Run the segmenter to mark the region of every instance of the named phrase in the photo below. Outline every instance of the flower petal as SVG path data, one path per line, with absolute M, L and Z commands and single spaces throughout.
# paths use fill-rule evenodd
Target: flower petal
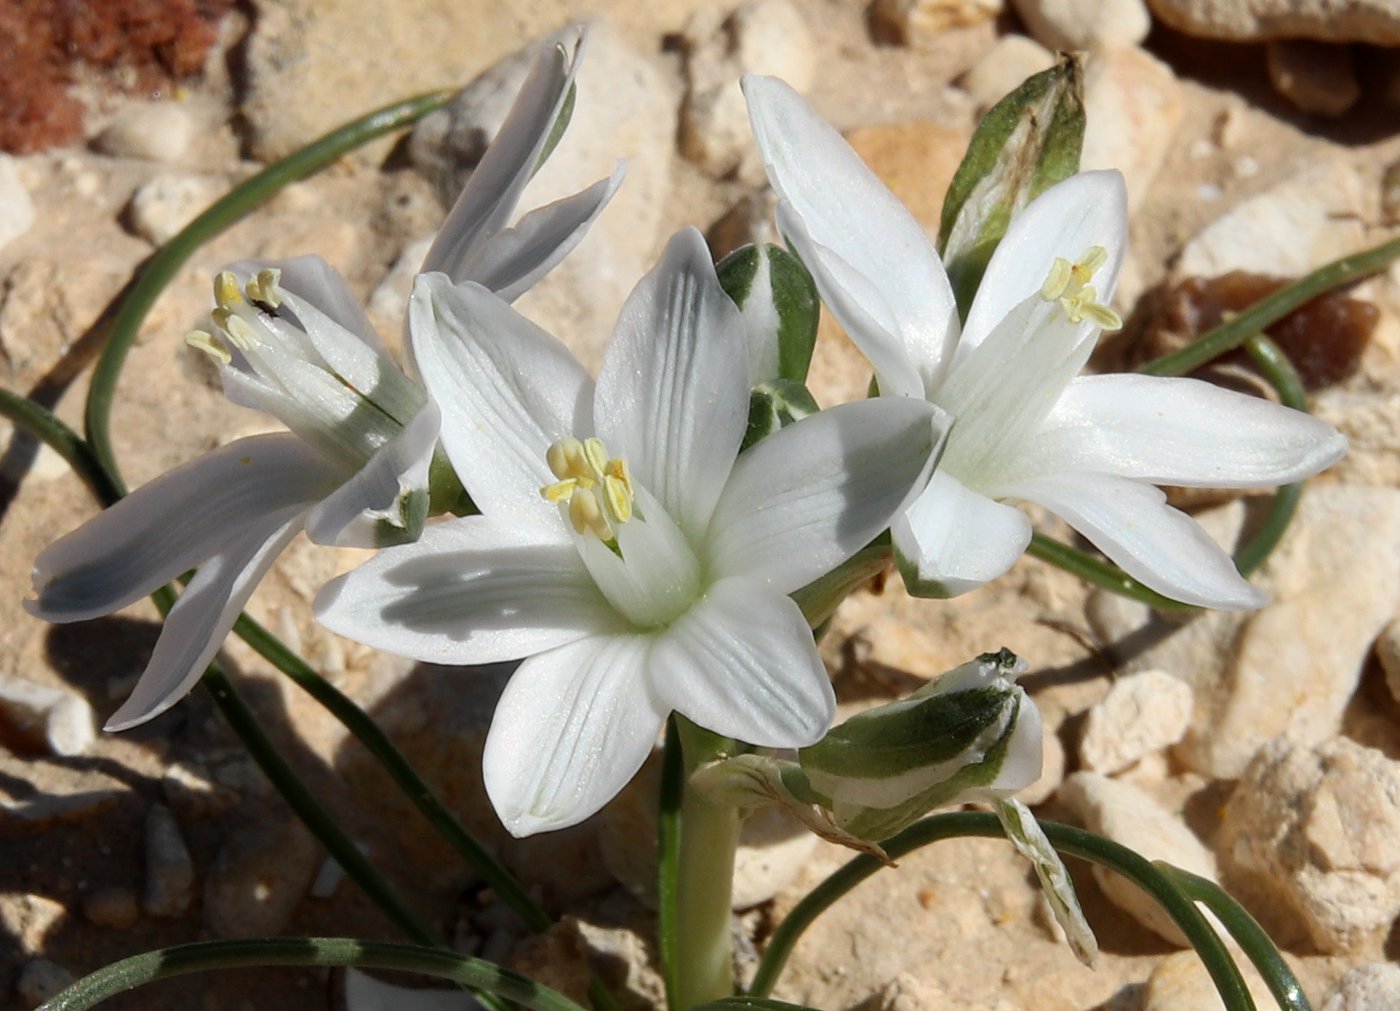
M 497 706 L 484 750 L 483 773 L 487 794 L 506 828 L 517 837 L 574 825 L 598 811 L 631 780 L 653 748 L 668 711 L 648 685 L 643 671 L 651 639 L 643 635 L 594 636 L 529 658 L 512 676 Z
M 460 665 L 513 660 L 623 626 L 623 622 L 602 598 L 570 541 L 540 538 L 539 529 L 473 516 L 428 526 L 417 543 L 384 550 L 359 568 L 328 583 L 318 594 L 314 606 L 318 620 L 332 631 L 398 655 L 424 661 Z
M 1130 375 L 1104 375 L 1078 378 L 1071 383 L 1026 450 L 1024 461 L 1038 472 L 1064 470 L 1101 472 L 1158 484 L 1215 487 L 1260 487 L 1295 482 L 1335 464 L 1346 451 L 1346 438 L 1329 425 L 1308 414 L 1198 380 Z
M 415 541 L 421 533 L 428 509 L 429 469 L 440 429 L 440 413 L 435 403 L 429 401 L 401 433 L 378 450 L 364 467 L 310 511 L 305 530 L 313 543 L 349 547 L 383 547 Z
M 557 509 L 542 498 L 538 489 L 556 480 L 544 458 L 550 444 L 591 428 L 593 387 L 585 371 L 562 344 L 511 309 L 505 302 L 475 284 L 454 285 L 444 274 L 422 274 L 417 278 L 409 308 L 410 332 L 418 365 L 427 389 L 443 411 L 441 442 L 454 468 L 475 503 L 484 513 L 559 528 L 561 522 Z
M 1109 259 L 1093 275 L 1092 282 L 1101 304 L 1110 302 L 1127 244 L 1127 208 L 1125 187 L 1120 173 L 1110 170 L 1079 173 L 1049 188 L 1015 216 L 990 261 L 964 324 L 960 350 L 977 346 L 1012 309 L 1043 286 L 1057 257 L 1073 262 L 1094 246 L 1103 247 Z
M 454 281 L 479 280 L 473 270 L 484 245 L 504 226 L 511 216 L 545 146 L 562 107 L 579 64 L 581 47 L 556 44 L 542 47 L 508 115 L 445 220 L 424 261 L 422 272 L 444 272 Z
M 809 628 L 797 605 L 789 598 L 745 577 L 719 580 L 710 587 L 705 597 L 658 635 L 648 664 L 652 686 L 666 705 L 713 732 L 761 747 L 794 748 L 814 744 L 828 729 L 836 708 L 834 694 Z
M 126 730 L 162 714 L 188 693 L 212 661 L 252 593 L 281 552 L 302 528 L 304 510 L 296 506 L 261 516 L 261 521 L 235 538 L 220 552 L 203 563 L 167 616 L 150 661 L 132 693 L 103 728 L 109 731 Z
M 1268 596 L 1241 577 L 1232 560 L 1189 515 L 1167 505 L 1164 492 L 1152 485 L 1100 474 L 1061 472 L 1028 478 L 1007 490 L 1007 494 L 1040 504 L 1067 521 L 1127 573 L 1154 590 L 1186 603 L 1226 610 L 1245 610 L 1261 607 Z
M 936 469 L 926 489 L 891 527 L 896 557 L 907 588 L 915 596 L 945 598 L 973 590 L 1010 570 L 1030 542 L 1031 526 L 1026 516 L 1014 507 L 1002 504 L 968 488 L 941 468 Z
M 746 334 L 740 312 L 720 287 L 707 247 L 698 231 L 689 227 L 672 238 L 659 264 L 636 286 L 623 308 L 600 372 L 594 407 L 595 429 L 613 455 L 625 458 L 635 481 L 650 491 L 695 545 L 699 544 L 739 448 L 747 424 L 749 397 Z
M 339 326 L 351 332 L 378 354 L 388 356 L 387 352 L 358 298 L 339 272 L 320 256 L 305 255 L 284 260 L 249 260 L 236 262 L 225 268 L 245 280 L 267 267 L 281 271 L 280 287 L 316 307 Z
M 883 394 L 922 395 L 911 379 L 918 374 L 926 387 L 938 381 L 958 336 L 956 307 L 946 273 L 923 228 L 836 132 L 787 85 L 776 78 L 748 75 L 742 80 L 753 130 L 770 180 L 781 201 L 779 226 L 815 277 L 823 299 L 877 369 Z
M 594 220 L 615 194 L 623 179 L 626 167 L 620 164 L 613 174 L 582 191 L 526 213 L 515 226 L 501 231 L 486 241 L 472 269 L 470 278 L 511 303 L 562 260 L 582 239 Z
M 805 418 L 760 441 L 740 456 L 713 516 L 704 555 L 707 569 L 715 577 L 743 575 L 786 595 L 835 568 L 877 536 L 925 484 L 950 420 L 922 399 L 883 397 L 836 407 Z
M 119 610 L 222 551 L 252 528 L 265 528 L 267 517 L 293 506 L 303 511 L 335 488 L 344 475 L 290 434 L 277 434 L 241 439 L 158 477 L 45 549 L 37 558 L 32 575 L 36 599 L 24 601 L 29 612 L 52 623 L 84 620 Z

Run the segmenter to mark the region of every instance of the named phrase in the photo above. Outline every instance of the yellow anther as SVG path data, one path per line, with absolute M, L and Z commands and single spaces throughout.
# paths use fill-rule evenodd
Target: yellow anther
M 245 301 L 239 287 L 236 276 L 231 271 L 221 271 L 215 275 L 213 285 L 215 302 L 218 308 L 226 310 Z
M 245 351 L 250 349 L 259 342 L 258 334 L 247 321 L 225 308 L 217 308 L 211 312 L 211 319 L 223 330 L 235 347 Z
M 1040 291 L 1040 296 L 1047 301 L 1058 301 L 1072 323 L 1080 323 L 1087 319 L 1106 330 L 1119 329 L 1122 325 L 1121 317 L 1109 307 L 1097 301 L 1097 291 L 1090 283 L 1095 272 L 1107 262 L 1108 254 L 1102 246 L 1092 246 L 1073 264 L 1060 257 L 1055 258 L 1047 278 Z
M 192 330 L 185 338 L 187 345 L 205 353 L 222 365 L 227 365 L 231 363 L 233 357 L 226 347 L 209 333 L 201 330 Z
M 603 442 L 595 436 L 583 441 L 569 437 L 551 445 L 546 452 L 546 463 L 559 481 L 540 488 L 540 494 L 549 502 L 558 504 L 567 502 L 570 523 L 579 534 L 591 533 L 610 545 L 615 545 L 614 527 L 634 517 L 634 493 L 625 461 L 610 457 Z
M 246 290 L 249 300 L 256 302 L 271 309 L 275 309 L 281 305 L 283 300 L 280 288 L 280 270 L 276 268 L 264 268 L 253 278 L 249 280 Z

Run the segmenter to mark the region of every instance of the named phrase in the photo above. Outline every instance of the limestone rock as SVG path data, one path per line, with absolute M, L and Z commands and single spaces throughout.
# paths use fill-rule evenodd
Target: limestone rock
M 56 995 L 75 981 L 75 977 L 65 967 L 46 959 L 35 959 L 25 964 L 20 973 L 15 985 L 16 991 L 27 1007 L 34 1008 Z
M 127 107 L 99 134 L 94 143 L 99 150 L 115 157 L 133 158 L 168 164 L 179 163 L 194 136 L 195 124 L 186 105 L 173 101 L 134 103 Z
M 1141 1011 L 1223 1011 L 1224 1006 L 1214 983 L 1197 953 L 1193 951 L 1184 951 L 1168 956 L 1151 973 L 1141 995 Z M 1264 981 L 1252 964 L 1236 950 L 1232 952 L 1257 1007 L 1262 1008 L 1274 1006 L 1274 1001 Z
M 1387 686 L 1393 698 L 1400 702 L 1400 617 L 1391 621 L 1382 631 L 1376 642 L 1375 649 L 1384 674 Z
M 97 889 L 87 895 L 83 903 L 83 912 L 87 919 L 96 925 L 118 929 L 125 929 L 134 925 L 140 917 L 140 906 L 138 898 L 134 890 L 121 886 L 112 886 Z
M 966 149 L 969 136 L 958 129 L 932 121 L 916 119 L 861 127 L 848 132 L 844 137 L 860 157 L 924 227 L 931 237 L 937 235 L 944 196 Z
M 194 763 L 178 762 L 168 767 L 161 781 L 162 794 L 167 805 L 185 820 L 207 817 L 225 810 L 238 801 L 238 793 L 215 782 L 207 769 Z
M 1016 794 L 1017 799 L 1030 806 L 1042 803 L 1055 793 L 1064 781 L 1066 770 L 1066 752 L 1058 730 L 1058 723 L 1062 721 L 1062 717 L 1052 721 L 1042 712 L 1043 733 L 1042 738 L 1042 758 L 1041 775 L 1036 781 Z
M 1274 930 L 1285 944 L 1300 922 L 1312 942 L 1325 953 L 1345 953 L 1380 941 L 1400 911 L 1400 763 L 1340 736 L 1315 747 L 1280 738 L 1265 745 L 1247 768 L 1227 806 L 1218 845 L 1223 868 L 1232 883 L 1238 880 L 1246 894 L 1253 893 L 1262 899 L 1267 928 Z
M 1266 47 L 1269 78 L 1275 89 L 1303 112 L 1330 118 L 1340 117 L 1356 103 L 1361 93 L 1351 50 L 1347 45 L 1297 39 L 1271 40 Z
M 1104 699 L 1090 710 L 1086 717 L 1079 748 L 1081 764 L 1085 769 L 1107 775 L 1122 771 L 1144 757 L 1178 742 L 1185 734 L 1190 724 L 1194 695 L 1189 684 L 1162 671 L 1150 670 L 1129 675 L 1117 681 Z
M 0 249 L 26 232 L 34 222 L 36 213 L 29 192 L 20 178 L 13 158 L 0 153 Z
M 223 844 L 204 882 L 204 924 L 218 937 L 232 938 L 276 935 L 285 927 L 309 886 L 319 861 L 319 848 L 300 822 L 261 824 L 230 836 Z
M 1359 41 L 1384 46 L 1400 45 L 1400 9 L 1390 0 L 1148 0 L 1154 14 L 1164 22 L 1186 33 L 1202 37 L 1252 42 L 1274 38 L 1294 37 L 1338 41 Z
M 1014 5 L 1032 37 L 1052 50 L 1087 50 L 1110 49 L 1136 45 L 1145 39 L 1150 27 L 1150 17 L 1143 0 L 1013 0 Z
M 727 14 L 723 8 L 705 7 L 696 12 L 684 30 L 686 93 L 680 116 L 679 142 L 682 154 L 716 179 L 738 170 L 746 179 L 761 181 L 764 173 L 750 130 L 746 105 L 738 82 L 746 72 L 780 77 L 800 93 L 809 89 L 817 64 L 811 36 L 801 13 L 787 0 L 752 0 Z
M 1167 669 L 1190 671 L 1197 699 L 1192 729 L 1173 753 L 1193 769 L 1215 777 L 1238 778 L 1260 745 L 1284 733 L 1303 743 L 1317 744 L 1335 735 L 1378 633 L 1394 615 L 1395 602 L 1400 596 L 1400 490 L 1321 484 L 1308 488 L 1286 538 L 1262 570 L 1263 582 L 1274 602 L 1247 618 L 1218 660 L 1194 667 L 1172 666 Z
M 945 31 L 983 23 L 1000 15 L 1003 9 L 1003 0 L 875 0 L 870 9 L 870 17 L 877 36 L 914 48 L 930 47 Z
M 126 222 L 134 233 L 155 245 L 160 245 L 172 238 L 211 203 L 218 193 L 212 181 L 203 177 L 184 174 L 161 174 L 143 184 L 133 195 L 124 212 Z
M 736 858 L 732 905 L 736 910 L 749 908 L 767 901 L 796 879 L 816 847 L 818 838 L 783 810 L 770 808 L 755 810 L 743 823 Z
M 0 928 L 9 943 L 17 945 L 20 952 L 26 955 L 36 955 L 46 950 L 51 942 L 51 936 L 63 926 L 68 914 L 63 904 L 41 894 L 26 893 L 15 895 L 5 895 L 0 901 Z
M 1284 276 L 1300 276 L 1327 262 L 1362 248 L 1365 244 L 1360 222 L 1364 220 L 1362 185 L 1356 171 L 1347 164 L 1335 160 L 1321 162 L 1238 205 L 1206 227 L 1187 243 L 1174 269 L 1175 277 L 1213 277 L 1236 270 Z
M 1400 966 L 1390 962 L 1363 965 L 1349 971 L 1325 994 L 1320 1005 L 1320 1011 L 1389 1011 L 1400 1006 Z
M 58 756 L 75 756 L 85 754 L 93 744 L 96 734 L 94 713 L 86 698 L 70 689 L 43 685 L 14 676 L 0 675 L 0 724 L 14 740 L 34 749 Z
M 1032 39 L 1018 34 L 1008 34 L 1000 38 L 960 79 L 960 85 L 974 100 L 980 109 L 989 108 L 1016 88 L 1028 78 L 1053 66 L 1055 57 L 1048 49 Z
M 1214 879 L 1215 875 L 1214 859 L 1208 850 L 1182 822 L 1160 807 L 1152 797 L 1136 787 L 1089 772 L 1079 772 L 1068 777 L 1058 792 L 1058 799 L 1075 814 L 1089 830 L 1103 835 L 1132 849 L 1150 860 L 1163 860 L 1197 874 Z M 1109 899 L 1155 933 L 1173 943 L 1185 946 L 1188 942 L 1167 914 L 1148 896 L 1128 881 L 1095 865 L 1095 879 Z
M 1090 60 L 1086 71 L 1085 87 L 1086 129 L 1081 160 L 1083 170 L 1117 169 L 1124 174 L 1130 210 L 1139 208 L 1150 190 L 1177 134 L 1184 108 L 1181 86 L 1170 67 L 1136 46 L 1102 52 Z
M 142 904 L 148 915 L 160 917 L 178 917 L 187 911 L 192 902 L 195 876 L 192 858 L 172 812 L 165 805 L 153 804 L 149 810 L 146 821 L 145 880 Z

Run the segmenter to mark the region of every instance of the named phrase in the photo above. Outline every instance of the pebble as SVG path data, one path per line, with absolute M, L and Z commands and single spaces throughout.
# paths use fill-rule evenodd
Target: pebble
M 211 203 L 216 195 L 215 186 L 206 178 L 184 174 L 161 174 L 141 185 L 132 196 L 124 211 L 124 220 L 133 233 L 157 246 L 172 238 Z
M 1267 743 L 1246 769 L 1226 807 L 1218 844 L 1222 868 L 1244 897 L 1260 900 L 1250 905 L 1281 944 L 1292 943 L 1300 924 L 1313 944 L 1324 953 L 1338 954 L 1365 948 L 1381 942 L 1400 912 L 1400 764 L 1375 750 L 1338 736 L 1316 747 L 1282 738 Z
M 51 935 L 61 928 L 69 913 L 62 903 L 43 895 L 31 893 L 17 895 L 6 895 L 0 903 L 0 929 L 8 940 L 17 945 L 22 954 L 36 955 L 46 950 L 51 942 Z
M 1400 703 L 1400 618 L 1396 618 L 1385 627 L 1376 641 L 1375 650 L 1385 677 L 1386 684 L 1393 699 Z
M 1117 169 L 1124 174 L 1130 211 L 1141 207 L 1174 143 L 1184 112 L 1183 88 L 1169 66 L 1142 49 L 1130 46 L 1101 52 L 1089 61 L 1085 77 L 1086 129 L 1081 159 L 1082 170 Z
M 1139 788 L 1090 772 L 1079 772 L 1067 777 L 1057 794 L 1059 801 L 1077 816 L 1085 828 L 1128 847 L 1150 860 L 1163 860 L 1204 877 L 1216 878 L 1214 857 L 1195 835 L 1177 818 L 1159 806 L 1151 796 Z M 1093 875 L 1107 897 L 1149 930 L 1174 944 L 1186 946 L 1188 942 L 1165 911 L 1151 897 L 1127 880 L 1095 864 Z
M 0 153 L 0 249 L 30 229 L 35 219 L 36 213 L 28 191 L 20 177 L 13 157 Z
M 1340 118 L 1359 100 L 1361 93 L 1351 48 L 1346 45 L 1303 39 L 1282 39 L 1270 41 L 1266 47 L 1268 75 L 1275 90 L 1303 112 L 1328 118 Z
M 787 0 L 753 0 L 728 13 L 722 7 L 701 7 L 686 25 L 682 35 L 685 57 L 686 92 L 680 115 L 679 144 L 683 156 L 717 179 L 736 171 L 748 181 L 761 181 L 765 175 L 750 132 L 747 108 L 738 82 L 744 73 L 778 76 L 800 93 L 811 87 L 817 67 L 812 38 L 801 13 Z
M 1032 37 L 1051 50 L 1099 50 L 1135 46 L 1146 38 L 1151 22 L 1149 13 L 1143 0 L 1013 0 L 1013 4 Z
M 1161 663 L 1165 669 L 1190 672 L 1196 703 L 1192 729 L 1173 754 L 1191 769 L 1216 778 L 1237 779 L 1260 746 L 1283 733 L 1306 744 L 1322 743 L 1337 733 L 1378 634 L 1395 615 L 1395 601 L 1400 598 L 1400 489 L 1316 483 L 1305 494 L 1286 537 L 1261 571 L 1262 585 L 1273 595 L 1272 603 L 1244 619 L 1233 639 L 1210 659 L 1200 657 L 1196 666 Z
M 232 834 L 222 845 L 204 881 L 203 922 L 216 937 L 231 938 L 276 935 L 284 929 L 310 885 L 321 859 L 318 845 L 300 822 L 264 823 Z
M 46 959 L 34 959 L 24 965 L 15 984 L 16 992 L 28 1008 L 35 1008 L 59 993 L 75 981 L 75 977 L 65 967 Z
M 932 48 L 948 30 L 981 24 L 997 17 L 1003 12 L 1004 0 L 876 0 L 868 9 L 873 31 L 877 38 L 917 49 Z
M 194 135 L 195 125 L 188 109 L 184 104 L 172 100 L 130 104 L 99 134 L 94 143 L 98 150 L 115 157 L 140 159 L 167 164 L 178 163 L 187 150 Z
M 173 813 L 162 804 L 153 804 L 148 812 L 145 829 L 145 881 L 142 904 L 146 913 L 152 916 L 173 918 L 184 914 L 192 904 L 195 875 L 193 862 Z
M 222 812 L 237 802 L 239 794 L 215 782 L 207 769 L 195 763 L 177 762 L 168 767 L 161 780 L 162 794 L 167 805 L 186 821 L 207 817 Z
M 416 985 L 411 987 L 388 982 L 354 968 L 347 968 L 344 973 L 343 1006 L 354 1011 L 470 1011 L 483 1007 L 471 995 L 458 988 L 442 989 L 440 985 L 425 987 Z
M 1079 745 L 1080 762 L 1085 769 L 1107 775 L 1123 771 L 1145 756 L 1155 753 L 1181 740 L 1190 725 L 1194 696 L 1191 687 L 1183 681 L 1159 670 L 1149 670 L 1131 674 L 1117 680 L 1103 700 L 1091 708 L 1086 717 Z
M 1391 0 L 1148 0 L 1153 13 L 1165 23 L 1185 33 L 1202 37 L 1248 42 L 1287 37 L 1364 42 L 1382 46 L 1400 45 L 1400 7 Z
M 140 915 L 140 903 L 134 890 L 121 886 L 112 886 L 96 889 L 84 898 L 83 911 L 87 919 L 96 925 L 118 929 L 126 929 L 135 924 Z
M 1056 59 L 1052 52 L 1035 40 L 1019 34 L 1008 34 L 1001 37 L 959 80 L 959 86 L 972 97 L 979 109 L 989 108 L 1023 83 L 1026 79 L 1053 66 Z
M 1319 1007 L 1319 1011 L 1393 1011 L 1400 1006 L 1400 965 L 1387 962 L 1359 966 L 1348 972 L 1330 988 L 1324 996 Z
M 1148 978 L 1141 995 L 1140 1011 L 1224 1011 L 1224 1005 L 1213 981 L 1197 953 L 1192 950 L 1172 954 L 1160 962 Z M 1262 977 L 1242 953 L 1231 946 L 1230 950 L 1258 1009 L 1277 1006 Z
M 818 838 L 791 815 L 777 807 L 754 810 L 743 822 L 735 862 L 732 901 L 734 910 L 747 909 L 772 899 L 799 876 L 815 850 Z
M 1301 275 L 1366 245 L 1360 221 L 1365 220 L 1363 186 L 1355 169 L 1337 160 L 1323 161 L 1238 204 L 1203 229 L 1185 245 L 1174 269 L 1175 277 L 1214 277 L 1235 270 L 1289 277 Z
M 38 684 L 19 677 L 0 675 L 0 720 L 7 732 L 35 750 L 55 756 L 77 756 L 87 753 L 96 738 L 96 721 L 92 708 L 84 697 L 71 689 Z

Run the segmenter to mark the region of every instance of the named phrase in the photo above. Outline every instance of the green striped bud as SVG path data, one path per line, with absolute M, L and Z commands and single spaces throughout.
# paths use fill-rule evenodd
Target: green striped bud
M 800 385 L 805 382 L 816 339 L 820 305 L 815 283 L 802 262 L 790 252 L 775 245 L 747 245 L 729 254 L 715 267 L 721 286 L 741 311 L 747 332 L 750 368 L 750 387 L 757 387 L 779 379 Z
M 1006 649 L 981 656 L 946 673 L 905 698 L 858 714 L 830 731 L 818 744 L 799 750 L 799 763 L 815 802 L 828 811 L 836 828 L 867 841 L 888 838 L 933 809 L 970 801 L 1002 798 L 1032 784 L 1040 775 L 1042 757 L 1041 724 L 1037 710 L 1014 679 L 1026 665 Z

